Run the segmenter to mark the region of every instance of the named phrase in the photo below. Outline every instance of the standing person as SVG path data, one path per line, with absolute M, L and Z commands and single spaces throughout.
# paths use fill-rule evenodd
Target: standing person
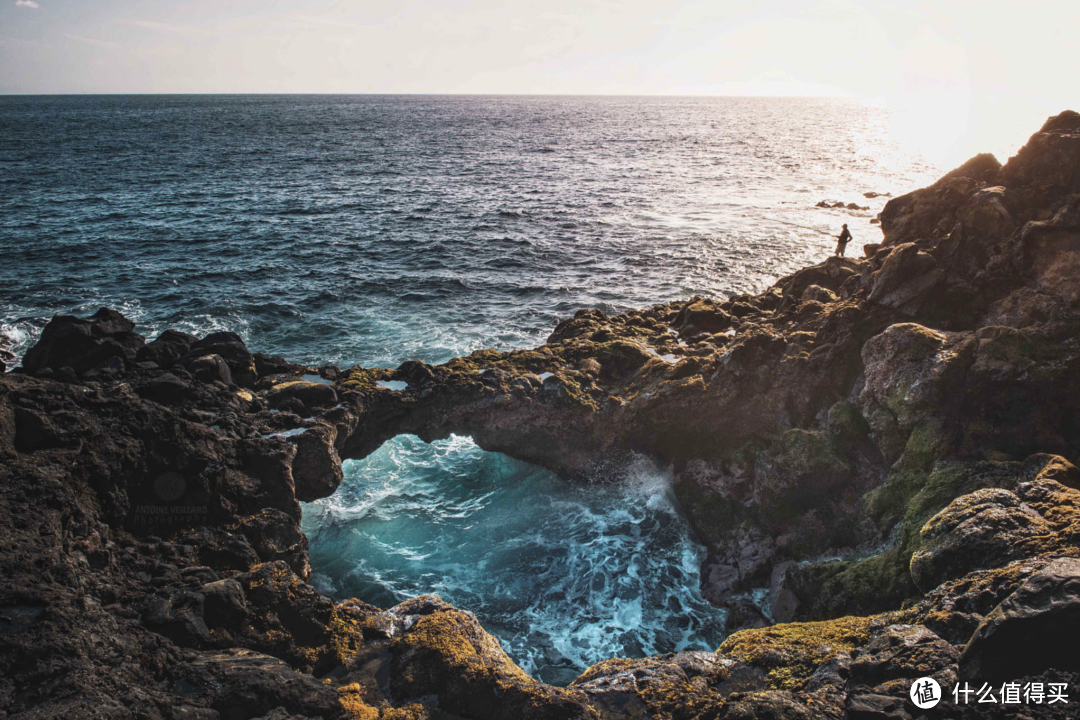
M 845 249 L 848 242 L 853 238 L 849 231 L 847 224 L 843 224 L 842 231 L 838 238 L 838 240 L 835 255 L 840 257 L 844 257 Z

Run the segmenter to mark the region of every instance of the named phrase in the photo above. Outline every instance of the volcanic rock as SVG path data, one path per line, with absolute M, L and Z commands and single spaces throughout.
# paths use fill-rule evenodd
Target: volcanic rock
M 230 332 L 218 332 L 211 334 L 192 344 L 190 349 L 181 362 L 193 366 L 205 357 L 218 357 L 227 364 L 230 376 L 241 387 L 253 387 L 257 376 L 254 358 L 238 334 Z
M 284 404 L 289 400 L 295 400 L 300 403 L 303 409 L 312 409 L 337 404 L 337 395 L 332 387 L 325 384 L 300 380 L 295 380 L 274 385 L 266 395 L 267 401 L 271 407 L 284 408 Z
M 1063 670 L 1080 670 L 1080 660 L 1075 651 L 1076 643 L 1080 641 L 1080 559 L 1073 557 L 1057 559 L 1029 578 L 983 620 L 967 645 L 960 660 L 962 677 L 1001 681 L 1036 674 L 1048 668 Z
M 135 324 L 114 310 L 103 308 L 89 318 L 81 319 L 70 316 L 57 316 L 46 325 L 38 342 L 25 355 L 22 366 L 30 373 L 37 373 L 45 369 L 58 370 L 63 367 L 71 367 L 76 373 L 81 374 L 112 362 L 117 363 L 121 369 L 129 363 L 135 361 L 137 353 L 144 343 L 144 338 L 133 332 Z
M 170 368 L 186 355 L 196 341 L 195 337 L 189 334 L 169 329 L 163 332 L 154 340 L 139 349 L 136 356 L 137 361 L 148 361 L 156 363 L 160 368 Z

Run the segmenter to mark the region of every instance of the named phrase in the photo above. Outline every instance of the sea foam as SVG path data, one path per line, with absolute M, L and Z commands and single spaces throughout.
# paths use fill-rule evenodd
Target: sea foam
M 391 440 L 365 461 L 346 463 L 346 479 L 336 495 L 305 506 L 303 527 L 311 539 L 311 558 L 318 587 L 338 597 L 354 596 L 385 608 L 417 594 L 434 592 L 461 608 L 472 611 L 524 669 L 549 682 L 566 683 L 591 664 L 609 657 L 638 657 L 687 649 L 714 649 L 722 637 L 723 614 L 700 597 L 698 570 L 704 551 L 693 538 L 672 492 L 670 473 L 642 457 L 589 483 L 572 484 L 534 466 L 480 450 L 469 438 L 455 437 L 428 445 L 409 435 Z

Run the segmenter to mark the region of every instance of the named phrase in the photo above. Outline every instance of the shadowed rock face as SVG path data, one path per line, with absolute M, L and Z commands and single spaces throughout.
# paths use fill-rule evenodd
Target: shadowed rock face
M 437 711 L 467 718 L 912 717 L 906 689 L 914 678 L 1018 674 L 1044 682 L 1074 682 L 1078 669 L 1061 653 L 1013 653 L 1017 646 L 1062 647 L 1052 628 L 1071 626 L 1075 579 L 1065 557 L 1080 555 L 1080 472 L 1068 461 L 1080 457 L 1080 260 L 1080 121 L 1074 112 L 1052 118 L 1007 165 L 981 155 L 927 188 L 890 201 L 882 215 L 884 242 L 864 260 L 836 257 L 783 278 L 761 295 L 681 301 L 611 317 L 587 309 L 558 324 L 542 347 L 515 352 L 480 351 L 436 367 L 412 360 L 395 370 L 301 366 L 250 351 L 235 333 L 217 333 L 201 339 L 169 330 L 149 343 L 116 311 L 53 319 L 18 371 L 0 377 L 0 712 L 24 717 L 286 718 L 291 717 L 424 718 Z M 639 452 L 673 466 L 676 492 L 708 555 L 702 575 L 705 596 L 728 607 L 732 635 L 718 651 L 601 662 L 564 690 L 537 683 L 518 669 L 471 615 L 426 596 L 385 611 L 353 600 L 335 604 L 308 586 L 307 540 L 299 530 L 300 503 L 331 495 L 342 480 L 341 459 L 364 457 L 401 432 L 432 440 L 454 433 L 471 435 L 479 445 L 577 477 L 591 477 Z M 1033 711 L 1061 718 L 1057 706 Z
M 1069 671 L 1080 671 L 1080 660 L 1075 652 L 1076 644 L 1080 639 L 1080 558 L 1068 557 L 1056 559 L 1031 576 L 984 619 L 968 642 L 960 662 L 961 671 L 965 677 L 1002 681 L 1050 666 Z M 1048 646 L 1044 640 L 1054 636 L 1055 642 Z

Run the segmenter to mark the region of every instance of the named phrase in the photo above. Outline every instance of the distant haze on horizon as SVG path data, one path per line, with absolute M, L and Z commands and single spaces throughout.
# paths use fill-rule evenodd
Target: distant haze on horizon
M 1080 3 L 1075 0 L 984 1 L 780 0 L 740 3 L 694 0 L 554 0 L 527 5 L 496 0 L 413 0 L 349 2 L 325 0 L 164 0 L 152 3 L 129 0 L 0 0 L 0 94 L 135 93 L 321 93 L 828 96 L 863 98 L 886 104 L 894 113 L 893 136 L 905 146 L 943 164 L 957 162 L 979 151 L 993 151 L 1003 160 L 1047 117 L 1067 108 L 1078 109 L 1076 37 L 1080 36 Z

